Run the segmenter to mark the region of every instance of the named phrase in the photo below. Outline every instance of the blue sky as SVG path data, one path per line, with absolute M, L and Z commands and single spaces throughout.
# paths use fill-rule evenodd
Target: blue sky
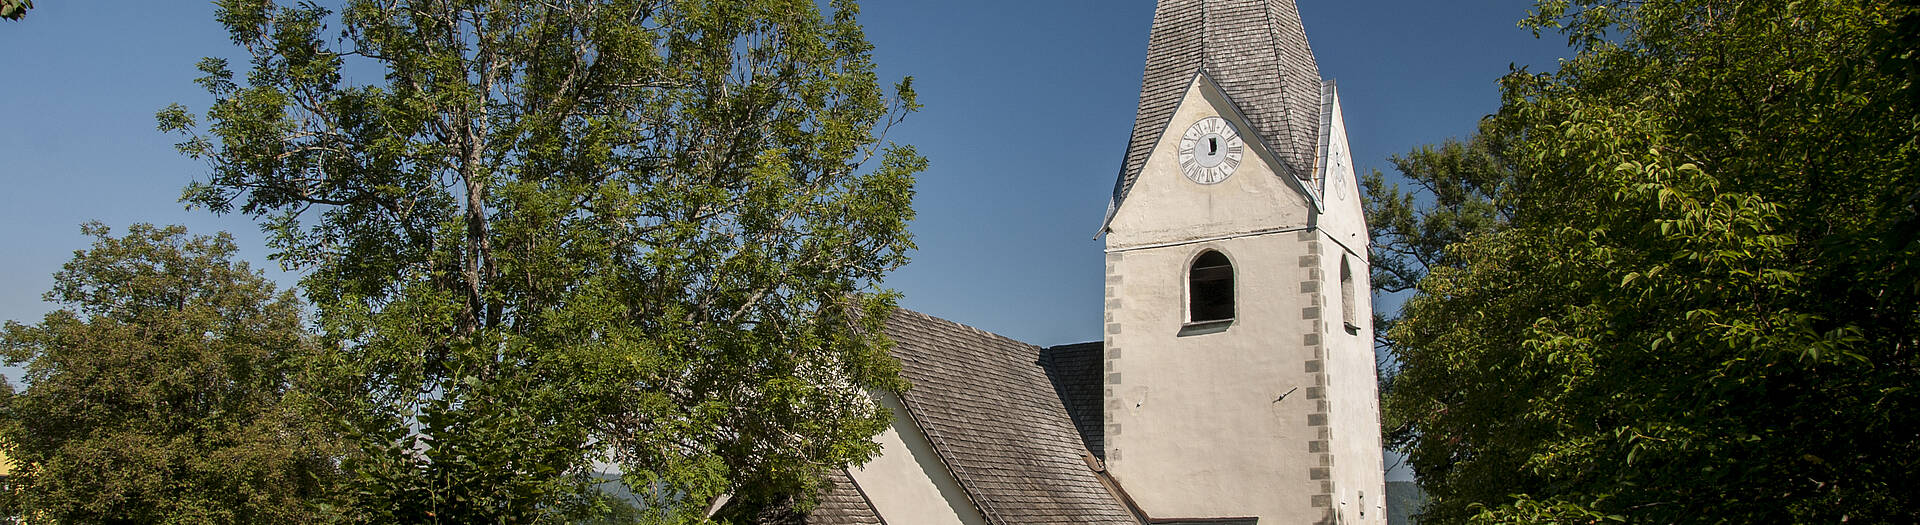
M 905 293 L 905 306 L 1040 345 L 1099 340 L 1102 314 L 1102 244 L 1095 239 L 1132 125 L 1154 2 L 1147 0 L 972 1 L 896 0 L 866 3 L 863 14 L 884 73 L 914 75 L 926 110 L 910 120 L 898 138 L 921 147 L 933 166 L 920 180 L 915 229 L 921 251 L 890 283 Z M 1323 76 L 1337 79 L 1358 169 L 1392 172 L 1388 157 L 1419 145 L 1470 133 L 1480 118 L 1498 108 L 1496 80 L 1514 64 L 1550 69 L 1565 49 L 1563 38 L 1537 38 L 1515 25 L 1532 4 L 1527 0 L 1491 0 L 1464 2 L 1299 0 L 1300 9 Z
M 1101 329 L 1101 244 L 1094 239 L 1131 128 L 1153 7 L 1151 0 L 872 0 L 862 15 L 886 81 L 912 74 L 925 108 L 889 137 L 918 147 L 933 165 L 920 179 L 913 229 L 921 250 L 887 284 L 905 293 L 904 306 L 1043 346 L 1097 340 Z M 52 307 L 39 301 L 59 266 L 87 244 L 77 225 L 95 219 L 120 228 L 134 221 L 185 225 L 196 232 L 232 231 L 249 259 L 288 286 L 298 277 L 273 268 L 249 219 L 185 209 L 177 200 L 182 186 L 204 174 L 205 166 L 173 152 L 174 138 L 155 131 L 153 113 L 173 101 L 203 112 L 209 97 L 191 82 L 200 56 L 218 56 L 245 61 L 213 21 L 210 2 L 132 0 L 42 0 L 23 22 L 0 22 L 0 225 L 0 318 L 33 322 Z M 1358 169 L 1390 171 L 1388 156 L 1471 131 L 1479 118 L 1497 108 L 1496 80 L 1514 64 L 1550 69 L 1565 49 L 1559 38 L 1536 39 L 1515 25 L 1532 3 L 1528 0 L 1486 0 L 1473 2 L 1301 0 L 1301 11 L 1323 75 L 1338 80 Z

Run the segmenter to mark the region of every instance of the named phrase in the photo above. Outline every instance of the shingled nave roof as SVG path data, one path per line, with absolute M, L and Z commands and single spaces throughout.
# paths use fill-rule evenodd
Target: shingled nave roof
M 1109 222 L 1131 189 L 1195 76 L 1204 72 L 1238 108 L 1254 129 L 1249 130 L 1286 165 L 1279 168 L 1303 179 L 1314 171 L 1321 115 L 1321 78 L 1294 0 L 1160 0 L 1154 16 L 1135 124 L 1108 212 Z
M 901 374 L 913 387 L 899 395 L 907 409 L 940 458 L 989 523 L 997 525 L 1134 525 L 1140 522 L 1104 483 L 1091 464 L 1088 448 L 1047 368 L 1048 350 L 950 321 L 900 308 L 888 321 L 885 332 L 896 343 L 892 354 L 902 362 Z M 1096 357 L 1100 355 L 1098 347 L 1076 346 Z M 1076 370 L 1097 380 L 1100 371 Z

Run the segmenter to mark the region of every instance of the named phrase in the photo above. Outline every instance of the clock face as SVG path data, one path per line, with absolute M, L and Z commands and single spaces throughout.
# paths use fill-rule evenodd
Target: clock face
M 1329 184 L 1330 190 L 1338 200 L 1343 201 L 1347 198 L 1345 170 L 1345 157 L 1337 145 L 1330 148 L 1328 156 L 1332 166 L 1327 170 L 1327 174 L 1330 178 Z
M 1189 127 L 1181 137 L 1178 150 L 1179 162 L 1183 173 L 1188 179 L 1201 184 L 1214 184 L 1224 181 L 1231 176 L 1242 160 L 1244 143 L 1231 124 L 1217 116 L 1202 119 Z

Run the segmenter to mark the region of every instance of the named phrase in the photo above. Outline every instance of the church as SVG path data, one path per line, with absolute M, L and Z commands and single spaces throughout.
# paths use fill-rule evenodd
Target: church
M 883 452 L 867 464 L 832 473 L 829 492 L 811 513 L 782 520 L 796 523 L 925 525 L 1128 524 L 1314 524 L 1386 522 L 1377 389 L 1367 277 L 1368 238 L 1335 83 L 1321 78 L 1294 0 L 1160 0 L 1155 11 L 1134 127 L 1099 234 L 1105 242 L 1105 334 L 1102 341 L 1043 348 L 921 313 L 901 309 L 886 325 L 911 390 L 875 395 L 895 415 L 891 428 L 876 438 Z

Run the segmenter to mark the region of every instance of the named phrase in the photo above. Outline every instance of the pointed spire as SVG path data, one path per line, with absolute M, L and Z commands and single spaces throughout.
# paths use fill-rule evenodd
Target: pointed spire
M 1108 222 L 1131 188 L 1195 75 L 1204 71 L 1249 120 L 1253 133 L 1283 161 L 1280 170 L 1304 179 L 1313 172 L 1318 142 L 1321 98 L 1321 79 L 1294 0 L 1159 0 L 1154 17 L 1135 125 L 1108 213 Z

